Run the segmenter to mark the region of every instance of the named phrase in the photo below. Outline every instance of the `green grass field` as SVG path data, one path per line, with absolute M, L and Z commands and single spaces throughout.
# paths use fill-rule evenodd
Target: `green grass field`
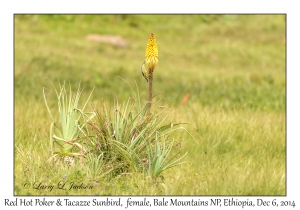
M 14 146 L 14 195 L 286 195 L 286 64 L 286 24 L 284 15 L 14 15 L 14 22 L 14 106 Z M 97 107 L 103 100 L 112 107 L 116 96 L 120 102 L 125 102 L 131 95 L 131 89 L 120 77 L 134 87 L 136 81 L 143 104 L 147 102 L 148 84 L 142 76 L 140 68 L 145 58 L 145 49 L 150 32 L 154 33 L 157 39 L 159 62 L 154 72 L 154 81 L 153 92 L 160 100 L 158 105 L 172 108 L 167 119 L 171 123 L 186 122 L 196 126 L 184 126 L 195 139 L 183 131 L 176 131 L 172 136 L 177 144 L 181 144 L 182 153 L 189 151 L 183 159 L 186 163 L 163 172 L 164 179 L 154 180 L 139 173 L 131 173 L 118 176 L 92 176 L 88 171 L 88 165 L 80 164 L 71 167 L 46 163 L 49 158 L 49 129 L 51 121 L 43 99 L 43 87 L 48 88 L 46 92 L 50 108 L 55 110 L 57 103 L 53 89 L 46 78 L 50 78 L 57 85 L 57 78 L 61 81 L 69 81 L 75 90 L 80 81 L 84 90 L 81 98 L 86 99 L 95 86 L 90 102 Z M 88 35 L 120 36 L 126 41 L 126 45 L 101 42 L 87 39 Z M 61 182 L 65 182 L 67 188 L 73 182 L 90 186 L 85 189 L 49 189 Z

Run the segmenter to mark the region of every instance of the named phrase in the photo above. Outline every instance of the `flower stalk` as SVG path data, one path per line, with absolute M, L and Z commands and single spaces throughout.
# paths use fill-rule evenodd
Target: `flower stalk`
M 150 113 L 152 101 L 152 96 L 153 78 L 154 68 L 155 68 L 158 62 L 158 48 L 157 46 L 155 37 L 153 33 L 151 33 L 149 37 L 146 49 L 145 57 L 145 61 L 143 65 L 143 68 L 145 68 L 146 72 L 142 72 L 145 78 L 149 80 L 149 94 L 148 98 L 149 102 L 148 107 L 148 112 Z

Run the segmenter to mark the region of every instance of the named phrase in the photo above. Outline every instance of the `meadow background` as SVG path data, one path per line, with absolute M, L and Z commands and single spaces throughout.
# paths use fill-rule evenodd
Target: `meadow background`
M 286 15 L 126 15 L 14 15 L 14 146 L 14 195 L 286 195 L 286 189 L 286 53 Z M 139 71 L 144 59 L 147 42 L 150 32 L 156 35 L 159 54 L 159 62 L 154 72 L 154 81 L 153 94 L 159 94 L 159 104 L 173 108 L 167 120 L 172 123 L 179 122 L 187 122 L 196 126 L 186 126 L 187 130 L 193 135 L 198 143 L 185 132 L 177 132 L 173 137 L 183 151 L 188 151 L 188 155 L 183 160 L 188 162 L 163 172 L 164 180 L 155 182 L 140 174 L 127 175 L 115 177 L 90 177 L 84 167 L 55 167 L 47 162 L 49 155 L 49 128 L 51 121 L 43 99 L 43 87 L 48 88 L 47 95 L 50 107 L 55 110 L 57 102 L 54 92 L 46 77 L 57 84 L 57 79 L 69 81 L 75 90 L 80 81 L 84 91 L 82 97 L 86 98 L 95 86 L 90 102 L 96 107 L 104 99 L 107 103 L 113 105 L 115 96 L 120 101 L 126 101 L 131 95 L 131 88 L 118 77 L 121 77 L 133 86 L 137 83 L 143 103 L 147 102 L 148 84 Z M 46 185 L 55 185 L 61 181 L 76 181 L 90 184 L 94 186 L 92 190 L 40 190 L 24 187 L 24 183 L 42 182 Z M 121 36 L 122 42 L 98 42 L 96 36 Z

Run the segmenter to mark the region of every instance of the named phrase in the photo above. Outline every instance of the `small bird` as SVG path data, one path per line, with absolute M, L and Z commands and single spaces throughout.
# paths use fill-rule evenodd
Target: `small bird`
M 142 74 L 148 83 L 149 73 L 145 65 L 145 62 L 144 62 L 141 67 L 141 70 Z

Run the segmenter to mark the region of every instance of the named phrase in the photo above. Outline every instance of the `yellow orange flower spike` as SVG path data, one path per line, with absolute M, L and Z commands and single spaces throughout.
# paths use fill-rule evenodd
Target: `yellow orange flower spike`
M 147 74 L 148 76 L 150 72 L 152 73 L 154 69 L 158 62 L 158 50 L 155 37 L 153 33 L 151 33 L 148 40 L 145 57 L 145 64 L 144 62 L 147 72 L 148 70 Z

